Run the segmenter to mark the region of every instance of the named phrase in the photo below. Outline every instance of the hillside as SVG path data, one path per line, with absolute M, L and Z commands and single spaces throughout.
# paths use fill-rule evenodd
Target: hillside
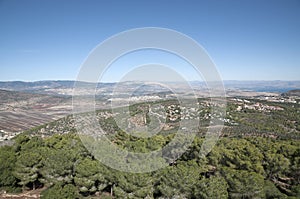
M 300 89 L 293 89 L 295 90 L 291 90 L 282 94 L 282 96 L 291 97 L 300 97 Z
M 251 136 L 270 137 L 282 139 L 300 139 L 300 116 L 298 113 L 300 110 L 300 103 L 277 102 L 262 100 L 254 98 L 228 98 L 226 113 L 226 117 L 222 119 L 224 123 L 224 127 L 222 133 L 223 137 L 247 137 Z M 131 105 L 129 109 L 118 108 L 113 110 L 106 109 L 96 111 L 96 116 L 103 129 L 112 134 L 120 129 L 118 125 L 125 129 L 129 129 L 133 127 L 142 127 L 148 125 L 148 121 L 155 126 L 160 126 L 161 133 L 178 128 L 181 121 L 195 121 L 199 119 L 200 123 L 199 129 L 199 135 L 203 135 L 206 131 L 210 119 L 219 118 L 215 115 L 211 115 L 211 106 L 209 98 L 198 98 L 199 105 L 199 109 L 187 109 L 186 107 L 178 106 L 177 100 L 171 100 L 148 102 L 144 102 Z M 75 132 L 74 118 L 73 119 L 72 115 L 34 129 L 31 133 L 37 135 L 46 134 L 44 135 L 62 134 L 65 132 Z M 119 112 L 127 113 L 131 117 L 121 117 Z M 122 121 L 116 124 L 115 120 L 118 120 Z M 69 129 L 68 131 L 62 129 Z
M 167 152 L 169 158 L 148 158 L 143 166 L 148 169 L 157 164 L 166 165 L 162 168 L 151 172 L 141 173 L 122 172 L 100 162 L 95 150 L 103 151 L 100 137 L 94 134 L 86 134 L 76 135 L 75 118 L 71 115 L 29 130 L 13 139 L 14 145 L 0 147 L 0 198 L 7 198 L 17 194 L 1 194 L 1 190 L 17 192 L 23 190 L 25 195 L 30 190 L 39 189 L 33 192 L 42 198 L 168 198 L 289 198 L 294 199 L 299 197 L 300 164 L 299 160 L 300 144 L 300 120 L 299 116 L 300 104 L 293 103 L 271 102 L 257 99 L 237 98 L 229 98 L 227 108 L 227 114 L 224 120 L 225 127 L 217 144 L 206 157 L 201 156 L 201 149 L 210 119 L 217 116 L 209 114 L 212 105 L 209 99 L 203 98 L 198 100 L 199 109 L 188 109 L 179 105 L 176 100 L 145 102 L 131 105 L 129 109 L 117 108 L 113 110 L 98 110 L 95 114 L 101 127 L 106 133 L 105 137 L 109 139 L 114 145 L 128 152 L 147 153 L 166 147 L 174 139 L 181 121 L 186 119 L 190 121 L 200 118 L 200 128 L 189 127 L 189 130 L 198 129 L 196 135 L 191 144 L 179 158 L 175 160 L 171 158 L 178 153 L 178 149 L 171 147 Z M 141 132 L 124 133 L 124 128 L 128 130 L 134 126 L 142 127 L 148 124 L 151 129 L 151 124 L 162 127 L 158 133 L 150 137 L 141 137 Z M 131 162 L 131 156 L 123 157 L 125 162 L 112 155 L 112 151 L 103 153 L 101 157 L 117 162 L 121 168 L 129 166 L 137 171 L 140 165 Z M 115 120 L 125 110 L 129 111 L 129 118 L 119 117 L 122 121 L 122 130 Z M 163 116 L 159 110 L 164 110 L 167 115 Z M 153 120 L 153 115 L 157 116 L 158 120 Z

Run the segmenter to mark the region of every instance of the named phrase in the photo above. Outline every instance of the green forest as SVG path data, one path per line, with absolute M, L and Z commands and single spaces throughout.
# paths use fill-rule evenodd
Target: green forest
M 77 198 L 88 197 L 92 198 L 99 194 L 104 198 L 300 198 L 300 141 L 277 140 L 270 138 L 222 138 L 207 157 L 201 159 L 198 153 L 203 142 L 203 138 L 196 138 L 190 148 L 176 163 L 155 172 L 140 174 L 135 174 L 117 171 L 103 165 L 87 151 L 76 134 L 67 134 L 63 135 L 55 135 L 45 139 L 23 135 L 19 136 L 13 146 L 5 146 L 0 148 L 0 188 L 11 192 L 48 187 L 42 193 L 42 198 Z M 137 142 L 128 137 L 119 140 L 126 145 L 139 150 L 153 144 Z M 153 139 L 159 139 L 158 145 L 168 142 L 170 137 L 159 136 Z
M 200 129 L 192 144 L 184 154 L 178 159 L 162 169 L 147 173 L 131 173 L 118 171 L 101 164 L 84 146 L 73 128 L 69 133 L 48 135 L 44 138 L 35 134 L 41 127 L 33 129 L 17 136 L 14 140 L 14 144 L 0 147 L 0 190 L 12 193 L 19 193 L 23 191 L 41 189 L 41 198 L 71 198 L 167 198 L 196 198 L 229 198 L 236 199 L 241 198 L 245 199 L 260 198 L 300 198 L 300 141 L 298 137 L 297 123 L 290 123 L 291 119 L 299 122 L 298 107 L 290 107 L 285 103 L 286 111 L 268 112 L 262 112 L 251 110 L 235 112 L 237 105 L 229 103 L 227 108 L 230 113 L 226 116 L 236 121 L 239 125 L 226 125 L 223 135 L 212 150 L 206 157 L 200 156 L 199 152 L 204 139 Z M 116 129 L 112 119 L 101 120 L 109 130 L 115 133 L 110 138 L 113 142 L 121 147 L 134 152 L 148 152 L 161 148 L 171 141 L 177 129 L 170 130 L 166 133 L 158 134 L 150 138 L 138 138 Z M 48 125 L 53 129 L 57 124 L 61 125 L 61 121 L 57 121 Z M 279 136 L 284 129 L 287 136 Z M 286 130 L 289 126 L 290 130 Z

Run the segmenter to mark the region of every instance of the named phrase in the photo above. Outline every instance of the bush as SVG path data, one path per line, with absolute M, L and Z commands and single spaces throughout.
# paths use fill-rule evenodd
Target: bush
M 72 199 L 81 198 L 75 186 L 71 184 L 67 184 L 63 186 L 61 184 L 57 184 L 49 188 L 41 193 L 41 199 L 54 199 L 52 198 L 59 199 Z

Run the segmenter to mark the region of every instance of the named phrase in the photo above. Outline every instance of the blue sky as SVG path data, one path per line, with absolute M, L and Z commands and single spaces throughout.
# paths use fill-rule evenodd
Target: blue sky
M 140 0 L 136 1 L 82 0 L 42 0 L 0 0 L 0 81 L 15 80 L 31 81 L 40 80 L 76 79 L 80 66 L 94 47 L 107 38 L 122 31 L 134 28 L 147 27 L 160 27 L 173 29 L 191 37 L 204 47 L 215 63 L 222 78 L 226 80 L 300 80 L 300 0 L 269 0 L 264 1 L 258 0 L 224 0 L 198 1 L 156 0 L 152 1 Z M 117 76 L 112 75 L 107 77 L 104 81 L 118 81 Z M 112 73 L 117 73 L 117 67 Z

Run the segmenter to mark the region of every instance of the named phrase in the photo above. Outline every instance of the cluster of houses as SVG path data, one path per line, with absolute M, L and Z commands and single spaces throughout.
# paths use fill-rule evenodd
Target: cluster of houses
M 271 102 L 287 103 L 297 103 L 297 101 L 295 97 L 283 97 L 275 96 L 269 97 L 271 96 L 267 96 L 262 98 L 265 100 Z M 300 100 L 298 103 L 300 104 Z
M 22 132 L 7 132 L 3 130 L 0 130 L 0 142 L 7 140 L 11 140 L 13 138 L 17 135 L 21 133 Z
M 236 101 L 238 105 L 237 109 L 235 110 L 240 111 L 246 109 L 262 111 L 267 112 L 274 111 L 278 111 L 285 110 L 281 107 L 277 106 L 272 106 L 258 102 L 253 103 L 248 100 L 244 99 L 240 99 L 236 98 L 232 100 L 235 101 Z
M 211 120 L 211 124 L 213 119 L 218 119 L 227 124 L 233 125 L 237 125 L 238 124 L 231 119 L 225 117 L 222 112 L 213 112 L 209 110 L 209 107 L 213 106 L 217 106 L 218 105 L 205 101 L 204 102 L 198 103 L 199 108 L 193 107 L 187 107 L 175 105 L 175 104 L 167 106 L 167 118 L 172 122 L 178 121 L 179 119 L 182 120 L 188 120 L 192 119 L 201 120 Z

